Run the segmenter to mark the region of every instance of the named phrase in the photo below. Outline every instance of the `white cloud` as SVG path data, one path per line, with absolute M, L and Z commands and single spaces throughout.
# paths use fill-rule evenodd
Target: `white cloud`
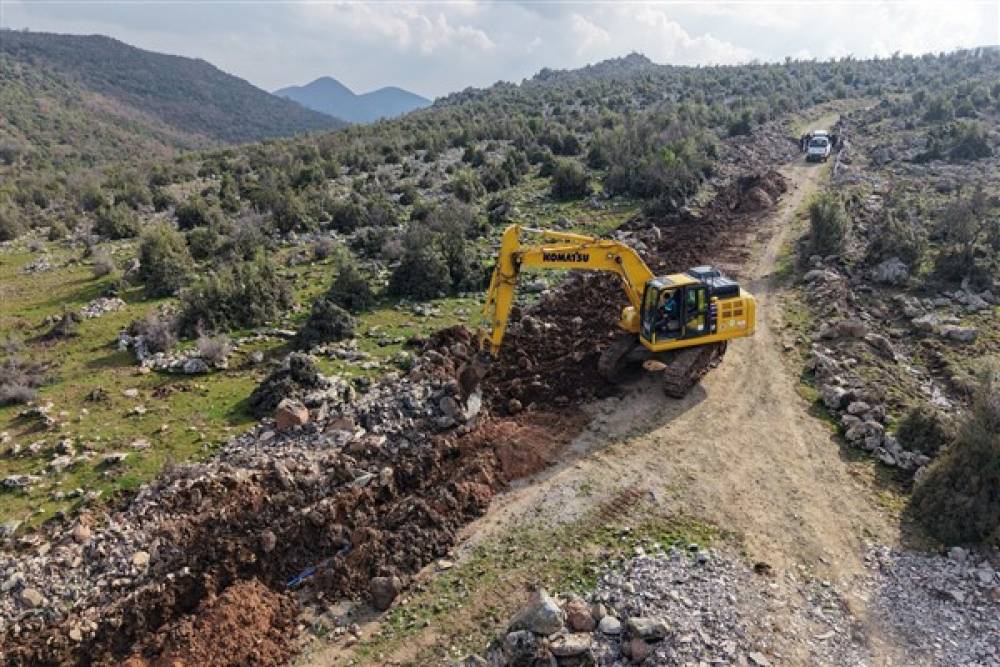
M 268 89 L 331 74 L 358 91 L 394 83 L 432 97 L 470 85 L 485 86 L 497 80 L 520 80 L 544 67 L 571 68 L 638 50 L 657 62 L 685 65 L 744 62 L 752 59 L 779 61 L 788 56 L 826 58 L 851 54 L 856 57 L 949 50 L 958 47 L 1000 43 L 1000 3 L 953 0 L 949 2 L 877 0 L 811 3 L 776 0 L 769 2 L 489 2 L 473 0 L 442 2 L 285 2 L 237 4 L 207 0 L 199 3 L 145 2 L 33 2 L 0 0 L 0 24 L 43 30 L 108 34 L 143 48 L 200 57 Z

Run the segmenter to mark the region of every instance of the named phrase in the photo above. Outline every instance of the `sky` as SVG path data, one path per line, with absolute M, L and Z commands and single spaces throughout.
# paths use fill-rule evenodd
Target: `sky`
M 333 76 L 358 93 L 393 84 L 432 98 L 471 86 L 487 86 L 499 80 L 518 82 L 544 68 L 573 68 L 636 51 L 663 64 L 702 65 L 852 56 L 857 58 L 945 51 L 966 47 L 1000 44 L 1000 0 L 856 1 L 715 2 L 711 1 L 539 2 L 456 0 L 445 2 L 244 0 L 0 0 L 0 26 L 38 31 L 108 35 L 142 48 L 203 59 L 266 90 L 306 83 L 320 76 Z

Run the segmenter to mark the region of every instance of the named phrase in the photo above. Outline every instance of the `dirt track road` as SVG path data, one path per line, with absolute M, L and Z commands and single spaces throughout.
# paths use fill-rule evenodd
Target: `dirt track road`
M 783 587 L 783 574 L 793 570 L 824 579 L 844 581 L 861 572 L 865 541 L 893 542 L 895 531 L 874 500 L 871 488 L 851 473 L 849 462 L 842 459 L 829 425 L 809 413 L 809 404 L 798 394 L 796 372 L 784 358 L 778 334 L 782 321 L 781 282 L 772 277 L 782 246 L 798 226 L 794 223 L 804 201 L 816 190 L 825 172 L 820 166 L 795 163 L 782 170 L 791 188 L 759 230 L 753 260 L 743 272 L 743 281 L 759 299 L 757 335 L 731 344 L 724 362 L 681 402 L 664 399 L 655 377 L 645 376 L 627 389 L 624 397 L 595 402 L 592 423 L 553 467 L 498 499 L 488 515 L 468 526 L 458 559 L 476 545 L 526 525 L 555 526 L 574 521 L 627 489 L 639 489 L 664 511 L 706 520 L 733 535 L 751 561 L 768 563 L 775 573 L 775 584 Z M 444 637 L 432 625 L 395 655 L 384 656 L 380 664 L 407 663 L 419 646 L 437 643 Z M 339 651 L 315 654 L 309 664 L 341 664 L 345 656 Z M 784 664 L 807 664 L 807 652 L 791 642 Z M 868 637 L 876 664 L 891 663 L 878 636 Z M 864 601 L 847 600 L 855 615 L 864 619 Z

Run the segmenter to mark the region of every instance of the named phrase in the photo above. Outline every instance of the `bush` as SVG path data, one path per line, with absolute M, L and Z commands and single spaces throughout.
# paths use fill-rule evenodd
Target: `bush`
M 565 200 L 577 199 L 588 196 L 591 192 L 588 176 L 582 166 L 574 160 L 557 160 L 553 170 L 551 180 L 551 192 L 554 199 Z
M 730 121 L 728 128 L 728 134 L 730 137 L 751 135 L 752 131 L 752 113 L 748 110 L 744 110 L 740 116 Z
M 62 313 L 46 336 L 52 338 L 66 338 L 78 335 L 78 326 L 82 319 L 81 315 L 76 311 L 64 305 Z
M 313 255 L 316 260 L 321 261 L 326 259 L 333 255 L 333 254 L 336 249 L 336 245 L 332 239 L 327 237 L 322 237 L 313 244 Z
M 336 278 L 327 293 L 326 298 L 343 308 L 353 313 L 368 309 L 374 305 L 375 297 L 368 282 L 353 262 L 348 261 L 342 264 Z
M 25 361 L 15 351 L 10 351 L 0 364 L 0 406 L 27 403 L 35 398 L 37 388 L 44 383 L 43 368 L 39 365 Z
M 158 297 L 172 295 L 189 282 L 194 265 L 184 236 L 170 225 L 163 223 L 149 228 L 143 233 L 139 248 L 139 275 L 150 295 Z
M 183 335 L 192 336 L 205 332 L 226 331 L 233 328 L 259 326 L 277 318 L 293 304 L 292 293 L 288 282 L 280 276 L 275 265 L 262 257 L 249 261 L 235 260 L 219 270 L 199 279 L 180 295 L 182 307 L 178 323 L 179 330 Z
M 177 320 L 173 315 L 161 312 L 151 311 L 143 319 L 133 321 L 129 328 L 129 333 L 133 336 L 141 336 L 150 352 L 169 352 L 177 342 L 176 332 L 177 328 Z
M 476 174 L 476 173 L 468 169 L 462 169 L 456 173 L 448 184 L 447 189 L 458 199 L 463 202 L 470 203 L 477 199 L 485 194 L 485 189 Z
M 23 230 L 23 226 L 20 217 L 12 206 L 0 204 L 0 242 L 13 240 L 19 236 Z
M 984 128 L 980 123 L 970 122 L 960 122 L 951 130 L 951 144 L 948 154 L 952 160 L 969 161 L 987 158 L 993 156 L 993 150 L 989 136 Z
M 910 409 L 902 419 L 899 424 L 896 432 L 896 436 L 905 449 L 918 452 L 933 457 L 951 438 L 947 425 L 941 413 L 930 405 L 924 404 Z
M 927 248 L 927 238 L 922 227 L 916 220 L 908 219 L 904 215 L 889 210 L 884 219 L 877 228 L 868 250 L 870 261 L 877 262 L 896 256 L 911 268 L 917 267 Z
M 297 334 L 294 341 L 296 346 L 301 349 L 308 349 L 322 343 L 339 341 L 353 337 L 356 325 L 355 319 L 344 309 L 326 297 L 322 297 L 314 302 L 309 317 Z
M 135 212 L 125 204 L 117 204 L 110 207 L 104 207 L 99 210 L 96 217 L 95 232 L 109 239 L 119 239 L 132 238 L 138 235 L 140 230 L 140 222 Z
M 843 248 L 847 231 L 847 218 L 842 202 L 838 197 L 831 193 L 826 193 L 814 199 L 809 206 L 810 228 L 810 237 L 809 250 L 810 254 L 827 255 L 838 254 Z
M 1000 546 L 1000 377 L 993 371 L 982 378 L 977 389 L 971 410 L 960 425 L 956 439 L 939 457 L 915 487 L 910 508 L 915 518 L 923 524 L 932 535 L 946 544 L 981 543 Z
M 49 228 L 47 236 L 48 240 L 55 242 L 64 239 L 68 234 L 68 230 L 65 224 L 60 221 L 54 221 Z
M 101 278 L 114 272 L 117 268 L 115 262 L 107 252 L 101 248 L 93 253 L 93 261 L 91 270 L 94 278 Z
M 401 261 L 390 277 L 389 292 L 394 295 L 408 297 L 419 300 L 435 299 L 440 293 L 446 293 L 451 287 L 452 280 L 448 265 L 444 257 L 434 244 L 432 234 L 418 228 L 412 228 L 404 240 L 404 248 Z
M 219 219 L 221 215 L 217 210 L 213 209 L 203 197 L 193 194 L 188 200 L 176 207 L 175 215 L 179 228 L 183 230 L 189 230 L 197 227 L 206 226 Z
M 233 350 L 233 346 L 229 337 L 225 334 L 221 334 L 216 336 L 200 336 L 196 343 L 197 355 L 210 364 L 217 365 L 225 361 Z

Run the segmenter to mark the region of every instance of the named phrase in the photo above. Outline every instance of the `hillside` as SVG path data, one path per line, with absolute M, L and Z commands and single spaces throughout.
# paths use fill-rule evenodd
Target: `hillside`
M 332 77 L 323 77 L 303 86 L 291 86 L 277 90 L 274 94 L 294 101 L 308 108 L 334 116 L 351 122 L 362 123 L 398 116 L 413 110 L 429 106 L 431 101 L 423 97 L 397 87 L 384 87 L 368 93 L 357 94 Z
M 748 664 L 925 664 L 992 664 L 997 653 L 1000 562 L 972 546 L 997 525 L 996 495 L 983 492 L 969 504 L 958 491 L 1000 488 L 1000 398 L 978 374 L 983 360 L 1000 358 L 1000 52 L 961 51 L 934 56 L 710 67 L 659 66 L 636 54 L 575 70 L 544 70 L 526 81 L 461 91 L 399 118 L 339 130 L 70 170 L 41 168 L 0 182 L 0 580 L 11 583 L 0 601 L 0 651 L 10 664 L 438 665 L 467 653 L 488 653 L 490 664 Z M 503 347 L 469 401 L 464 381 L 478 366 L 474 333 L 501 235 L 510 223 L 618 240 L 635 250 L 656 276 L 704 264 L 718 267 L 756 297 L 754 338 L 739 338 L 683 399 L 663 396 L 681 351 L 619 383 L 600 370 L 605 351 L 621 347 L 622 281 L 610 274 L 524 270 Z M 815 126 L 847 139 L 826 164 L 805 162 L 798 138 Z M 917 554 L 927 523 L 938 529 L 965 528 L 955 559 Z M 539 586 L 561 597 L 537 596 L 550 621 L 508 633 L 506 619 Z M 923 516 L 903 523 L 913 497 Z
M 145 51 L 104 36 L 64 35 L 5 31 L 0 42 L 0 77 L 4 83 L 0 92 L 0 142 L 27 155 L 60 161 L 76 156 L 90 161 L 149 153 L 165 153 L 174 148 L 199 148 L 225 143 L 239 143 L 340 127 L 343 122 L 272 95 L 201 60 Z

